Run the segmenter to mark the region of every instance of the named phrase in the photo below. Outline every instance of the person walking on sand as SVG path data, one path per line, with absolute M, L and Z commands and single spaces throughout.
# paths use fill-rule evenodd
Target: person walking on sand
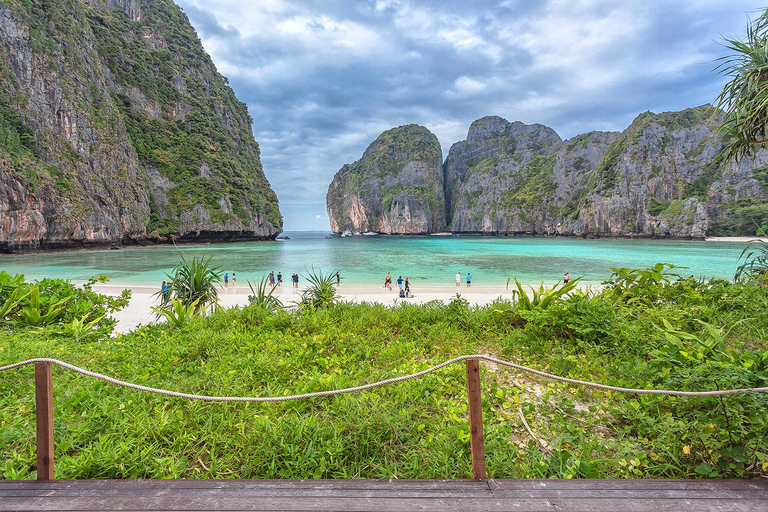
M 236 276 L 235 272 L 233 272 L 232 277 L 232 287 L 235 288 L 236 286 Z
M 568 284 L 570 280 L 570 276 L 569 273 L 565 273 L 564 276 L 563 280 L 564 284 Z
M 340 284 L 340 273 L 337 271 L 335 275 L 336 277 L 336 282 L 337 288 Z
M 281 271 L 279 271 L 277 275 L 277 286 L 281 288 L 282 284 L 283 279 Z
M 471 285 L 471 275 L 468 271 L 466 279 L 466 285 L 468 289 Z
M 407 276 L 404 283 L 405 287 L 406 298 L 410 296 L 410 288 L 409 279 Z
M 403 281 L 402 276 L 399 276 L 397 282 L 398 286 L 400 290 L 403 290 Z
M 273 271 L 271 271 L 269 275 L 269 282 L 271 287 L 274 288 L 276 283 L 275 280 L 275 276 Z
M 455 286 L 460 288 L 461 276 L 460 272 L 457 272 L 455 276 Z
M 227 287 L 228 287 L 229 282 L 229 278 L 228 273 L 225 273 L 224 278 L 224 286 Z
M 389 272 L 386 274 L 385 281 L 385 288 L 386 288 L 390 291 L 392 291 L 392 284 L 391 275 Z
M 295 292 L 299 291 L 298 290 L 299 277 L 297 273 L 294 273 L 292 276 L 292 280 L 294 293 Z

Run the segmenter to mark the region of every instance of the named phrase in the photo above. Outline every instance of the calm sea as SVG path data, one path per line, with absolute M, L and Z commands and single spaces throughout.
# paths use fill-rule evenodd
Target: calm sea
M 238 284 L 245 286 L 246 280 L 256 281 L 269 271 L 282 272 L 287 281 L 293 272 L 304 273 L 313 269 L 327 272 L 339 270 L 346 283 L 358 285 L 382 284 L 386 273 L 410 278 L 414 285 L 451 285 L 457 272 L 464 278 L 470 271 L 475 285 L 504 285 L 512 274 L 523 282 L 536 283 L 542 279 L 551 285 L 568 272 L 574 277 L 583 276 L 586 283 L 600 283 L 609 277 L 612 267 L 643 268 L 662 262 L 688 267 L 678 273 L 699 277 L 732 279 L 744 243 L 607 239 L 589 240 L 571 238 L 454 236 L 394 237 L 377 236 L 333 237 L 321 232 L 286 232 L 290 239 L 267 242 L 201 245 L 136 247 L 117 250 L 83 251 L 0 256 L 0 268 L 10 273 L 24 273 L 27 278 L 62 277 L 81 282 L 94 275 L 106 274 L 114 284 L 158 285 L 179 261 L 179 249 L 189 256 L 200 254 L 212 257 L 212 262 L 230 273 L 237 272 Z

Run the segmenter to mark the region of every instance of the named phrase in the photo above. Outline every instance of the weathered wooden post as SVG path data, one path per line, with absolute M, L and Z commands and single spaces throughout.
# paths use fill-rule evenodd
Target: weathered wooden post
M 54 480 L 54 441 L 53 418 L 52 387 L 52 376 L 51 363 L 45 362 L 35 362 L 36 431 L 37 457 L 37 481 Z
M 484 445 L 484 440 L 482 420 L 481 395 L 481 391 L 478 359 L 466 359 L 466 367 L 469 419 L 470 423 L 470 439 L 472 460 L 473 478 L 477 480 L 485 479 L 486 475 Z

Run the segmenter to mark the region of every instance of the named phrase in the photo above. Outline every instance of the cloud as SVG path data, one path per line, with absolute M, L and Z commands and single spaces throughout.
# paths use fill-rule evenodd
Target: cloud
M 465 138 L 470 122 L 487 115 L 551 126 L 565 139 L 590 130 L 622 130 L 641 112 L 682 109 L 713 101 L 725 79 L 711 71 L 724 53 L 721 34 L 735 38 L 744 33 L 748 13 L 753 17 L 763 6 L 755 0 L 699 0 L 695 2 L 587 0 L 501 1 L 380 0 L 327 2 L 288 0 L 237 1 L 179 0 L 220 72 L 226 76 L 239 99 L 248 105 L 266 173 L 279 198 L 287 229 L 328 229 L 327 218 L 316 214 L 325 209 L 325 193 L 334 173 L 344 164 L 354 161 L 383 130 L 409 123 L 423 124 L 439 137 L 445 158 L 452 143 Z

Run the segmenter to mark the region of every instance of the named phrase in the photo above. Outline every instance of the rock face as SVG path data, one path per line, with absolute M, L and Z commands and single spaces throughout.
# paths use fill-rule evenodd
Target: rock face
M 461 232 L 701 238 L 709 234 L 754 234 L 756 226 L 768 224 L 768 204 L 765 174 L 768 153 L 763 149 L 753 159 L 727 165 L 717 156 L 723 146 L 708 123 L 711 112 L 707 106 L 678 112 L 640 114 L 628 129 L 620 133 L 587 133 L 563 142 L 549 128 L 507 122 L 499 118 L 484 118 L 472 124 L 466 141 L 453 144 L 445 164 L 445 180 L 450 186 L 448 209 L 452 232 Z
M 346 231 L 359 232 L 371 231 L 388 234 L 422 234 L 446 230 L 445 207 L 442 174 L 442 152 L 437 138 L 425 128 L 417 125 L 408 125 L 389 130 L 381 134 L 366 150 L 360 160 L 344 166 L 338 171 L 329 187 L 326 198 L 327 207 L 332 231 L 339 233 Z
M 394 161 L 405 163 L 409 158 L 400 146 L 377 141 L 370 146 L 361 160 L 340 170 L 329 188 L 327 203 L 333 232 L 374 230 L 383 233 L 427 233 L 447 229 L 459 233 L 700 238 L 709 235 L 754 235 L 758 229 L 768 230 L 768 151 L 761 149 L 753 158 L 725 164 L 719 156 L 723 144 L 713 130 L 720 120 L 711 118 L 711 109 L 705 106 L 677 112 L 643 113 L 622 133 L 591 132 L 563 141 L 550 127 L 509 122 L 499 117 L 485 117 L 471 124 L 466 140 L 452 144 L 441 175 L 425 164 L 417 178 L 410 173 L 412 164 L 401 165 L 394 171 L 378 162 Z M 442 202 L 441 190 L 446 198 L 444 219 L 435 209 Z M 419 186 L 408 196 L 401 191 L 417 181 Z
M 258 147 L 250 130 L 251 118 L 211 62 L 185 15 L 169 0 L 56 0 L 44 3 L 0 0 L 0 250 L 67 247 L 120 242 L 137 243 L 150 239 L 272 239 L 281 231 L 282 220 L 275 196 L 261 169 Z

